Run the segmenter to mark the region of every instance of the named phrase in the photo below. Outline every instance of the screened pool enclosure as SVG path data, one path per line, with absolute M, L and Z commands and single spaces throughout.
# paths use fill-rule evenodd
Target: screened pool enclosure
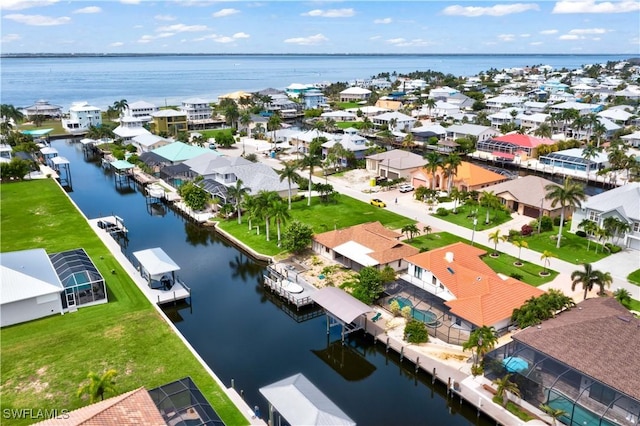
M 104 279 L 87 254 L 82 248 L 53 254 L 49 255 L 54 268 L 65 289 L 61 296 L 64 309 L 72 309 L 77 307 L 98 304 L 107 302 L 106 287 Z

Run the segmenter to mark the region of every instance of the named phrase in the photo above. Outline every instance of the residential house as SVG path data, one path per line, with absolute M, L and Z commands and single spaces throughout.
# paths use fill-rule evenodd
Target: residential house
M 340 92 L 340 102 L 355 102 L 364 101 L 368 100 L 371 95 L 371 90 L 359 87 L 350 87 Z
M 371 121 L 378 127 L 387 126 L 390 130 L 394 130 L 409 131 L 413 126 L 417 120 L 414 118 L 396 111 L 384 113 L 374 116 Z
M 179 132 L 186 131 L 188 127 L 187 116 L 186 112 L 170 109 L 165 109 L 151 113 L 153 123 L 152 125 L 155 132 L 159 134 L 165 134 L 175 136 L 177 136 Z
M 458 167 L 453 177 L 452 188 L 456 188 L 461 191 L 479 191 L 485 188 L 500 182 L 506 181 L 507 177 L 484 168 L 469 162 L 463 161 Z M 423 167 L 412 173 L 410 181 L 414 187 L 424 186 L 433 189 L 444 190 L 448 190 L 448 179 L 443 168 L 439 168 L 435 174 L 435 187 L 432 188 L 433 182 L 433 174 L 429 172 Z
M 339 135 L 331 133 L 323 132 L 316 130 L 309 130 L 305 131 L 299 131 L 288 136 L 290 146 L 295 146 L 295 150 L 300 153 L 304 154 L 309 152 L 309 146 L 311 142 L 315 139 L 320 138 L 324 138 L 328 141 L 339 137 Z
M 402 103 L 401 101 L 385 99 L 378 99 L 375 104 L 375 107 L 380 108 L 379 112 L 397 111 L 402 107 Z
M 523 106 L 525 111 L 525 112 L 534 113 L 543 113 L 545 112 L 548 105 L 547 103 L 543 102 L 530 101 L 526 101 Z
M 311 89 L 304 92 L 303 96 L 304 100 L 304 109 L 314 109 L 321 108 L 327 101 L 325 96 L 320 90 L 316 89 Z
M 617 124 L 621 125 L 625 125 L 630 124 L 629 121 L 632 117 L 636 116 L 632 113 L 623 109 L 617 109 L 610 108 L 597 113 L 598 117 L 603 117 L 612 121 Z
M 6 144 L 0 144 L 0 162 L 10 162 L 13 156 L 13 149 L 10 145 Z
M 489 186 L 483 189 L 485 191 L 493 192 L 496 197 L 511 211 L 523 216 L 535 218 L 539 218 L 543 215 L 553 217 L 560 216 L 562 209 L 560 205 L 552 206 L 552 201 L 546 198 L 547 191 L 545 188 L 549 185 L 559 185 L 551 181 L 534 175 L 528 175 L 518 178 L 509 180 Z M 568 209 L 566 213 L 570 213 Z
M 144 122 L 139 118 L 132 117 L 128 116 L 125 116 L 120 119 L 120 124 L 113 131 L 116 136 L 126 142 L 131 141 L 135 137 L 145 135 L 152 135 L 144 126 Z
M 629 230 L 625 232 L 621 242 L 623 246 L 640 251 L 640 182 L 631 182 L 624 185 L 590 197 L 587 201 L 583 202 L 581 206 L 575 210 L 571 226 L 571 232 L 578 230 L 578 226 L 582 220 L 587 219 L 596 222 L 599 226 L 603 226 L 604 220 L 609 217 L 614 217 L 630 225 Z
M 27 119 L 31 119 L 37 116 L 48 118 L 54 118 L 56 119 L 62 117 L 62 107 L 58 105 L 51 105 L 48 101 L 44 100 L 37 100 L 35 104 L 21 109 L 21 111 Z
M 600 170 L 609 166 L 609 160 L 606 152 L 598 152 L 595 157 L 587 159 L 584 156 L 584 149 L 578 148 L 573 148 L 554 152 L 539 157 L 539 162 L 546 165 L 564 168 L 570 170 L 575 170 L 587 172 L 594 172 Z
M 138 155 L 139 154 L 153 150 L 172 143 L 174 142 L 172 141 L 150 133 L 136 136 L 131 139 L 131 143 L 137 148 Z
M 344 135 L 339 139 L 332 139 L 322 144 L 322 154 L 323 160 L 326 160 L 329 150 L 339 143 L 345 151 L 352 153 L 354 161 L 364 159 L 369 146 L 369 141 L 364 137 L 358 134 L 356 128 L 348 128 L 344 130 Z M 348 167 L 348 157 L 341 157 L 338 161 L 340 167 Z
M 490 352 L 484 359 L 484 366 L 491 365 L 495 368 L 485 369 L 485 377 L 490 381 L 512 372 L 511 380 L 519 384 L 519 390 L 523 400 L 535 407 L 545 404 L 564 413 L 560 418 L 563 424 L 637 425 L 640 414 L 640 370 L 637 364 L 637 345 L 629 342 L 637 342 L 640 328 L 640 321 L 612 297 L 599 297 L 585 300 L 539 324 L 517 332 L 511 336 L 512 341 Z M 518 357 L 520 368 L 510 367 L 508 362 Z M 608 352 L 606 362 L 601 361 L 603 351 Z
M 491 126 L 497 130 L 499 130 L 502 125 L 512 123 L 516 125 L 521 125 L 521 118 L 523 114 L 523 110 L 520 108 L 506 108 L 502 110 L 489 115 L 487 118 L 491 121 Z M 516 112 L 514 117 L 513 112 Z
M 429 94 L 429 98 L 437 100 L 447 101 L 449 97 L 461 92 L 456 89 L 446 86 L 438 87 L 430 90 Z
M 313 84 L 308 84 L 292 83 L 285 89 L 285 93 L 289 96 L 293 98 L 297 98 L 304 94 L 307 90 L 315 90 L 316 88 Z
M 452 104 L 447 102 L 438 100 L 433 107 L 428 106 L 424 105 L 418 110 L 413 111 L 411 115 L 422 116 L 427 116 L 439 118 L 450 117 L 461 112 L 459 105 Z
M 537 157 L 537 147 L 541 145 L 553 145 L 555 141 L 545 138 L 540 138 L 529 135 L 525 135 L 516 133 L 512 133 L 482 141 L 478 141 L 476 148 L 479 151 L 491 153 L 495 157 L 502 158 L 508 160 L 513 160 L 515 156 L 519 156 L 520 160 L 524 160 Z
M 84 133 L 92 126 L 98 127 L 102 125 L 102 121 L 101 110 L 97 107 L 92 106 L 85 102 L 76 102 L 69 108 L 69 117 L 62 120 L 62 125 L 66 132 L 74 134 Z
M 480 257 L 486 255 L 486 250 L 459 242 L 444 247 L 413 255 L 405 259 L 408 264 L 407 274 L 400 276 L 403 280 L 436 296 L 443 301 L 448 310 L 445 314 L 459 329 L 471 331 L 476 328 L 484 326 L 494 327 L 498 331 L 506 331 L 511 324 L 511 316 L 515 308 L 520 308 L 529 298 L 540 296 L 544 291 L 510 277 L 501 277 L 488 266 Z
M 490 111 L 496 112 L 506 108 L 511 107 L 522 108 L 526 99 L 520 96 L 506 95 L 498 95 L 500 96 L 493 97 L 486 100 L 485 103 L 487 107 Z
M 447 127 L 447 138 L 453 140 L 460 138 L 464 138 L 471 137 L 475 138 L 478 142 L 486 140 L 499 134 L 496 130 L 490 127 L 472 124 L 455 124 Z
M 414 135 L 414 140 L 418 142 L 427 142 L 430 138 L 434 137 L 440 140 L 446 139 L 447 129 L 439 124 L 428 124 L 430 125 L 414 126 L 409 132 Z
M 623 127 L 606 118 L 602 116 L 598 116 L 597 119 L 600 124 L 604 127 L 604 133 L 598 137 L 600 137 L 605 140 L 610 140 L 616 132 Z M 583 140 L 594 137 L 593 129 L 589 126 L 590 127 L 580 128 L 572 127 L 569 131 L 571 137 L 576 139 Z
M 187 120 L 189 128 L 204 128 L 214 123 L 212 116 L 213 109 L 212 108 L 207 100 L 199 98 L 193 98 L 189 99 L 183 100 L 179 109 L 182 112 L 187 115 Z
M 349 108 L 345 110 L 352 113 L 357 114 L 361 113 L 362 117 L 367 117 L 371 118 L 380 114 L 390 111 L 389 109 L 376 106 L 360 106 L 362 107 Z
M 636 148 L 640 148 L 640 131 L 636 131 L 632 133 L 627 135 L 621 136 L 621 139 L 632 146 Z
M 337 122 L 342 121 L 354 121 L 357 119 L 357 115 L 353 113 L 342 110 L 335 111 L 325 112 L 321 114 L 321 118 L 326 120 L 331 118 Z
M 549 115 L 544 113 L 527 113 L 519 115 L 520 122 L 520 126 L 528 131 L 526 132 L 532 133 L 539 128 L 541 124 L 545 123 L 549 117 Z
M 420 155 L 398 149 L 388 151 L 372 155 L 366 157 L 366 169 L 371 172 L 375 173 L 379 176 L 385 177 L 392 180 L 401 178 L 410 179 L 412 173 L 425 165 L 426 160 Z
M 150 152 L 166 160 L 171 165 L 179 164 L 203 154 L 213 152 L 210 149 L 186 144 L 182 142 L 174 142 L 172 143 L 155 149 Z
M 155 105 L 151 103 L 144 101 L 136 101 L 128 105 L 125 111 L 125 116 L 135 117 L 140 119 L 146 123 L 151 122 L 153 118 L 152 114 L 158 112 L 159 108 Z
M 603 110 L 603 106 L 598 104 L 593 104 L 571 101 L 563 102 L 557 104 L 549 105 L 549 112 L 558 114 L 570 109 L 577 110 L 580 115 L 587 115 L 593 113 L 597 113 Z
M 401 271 L 407 269 L 407 263 L 405 259 L 418 253 L 418 249 L 400 241 L 402 234 L 387 229 L 379 222 L 370 222 L 343 229 L 330 231 L 314 235 L 312 245 L 313 251 L 319 255 L 338 262 L 354 271 L 358 271 L 365 267 L 372 267 L 381 270 L 388 266 L 397 271 Z

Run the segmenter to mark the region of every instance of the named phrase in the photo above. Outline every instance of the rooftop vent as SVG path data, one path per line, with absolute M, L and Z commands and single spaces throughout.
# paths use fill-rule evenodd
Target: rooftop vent
M 445 256 L 445 260 L 449 263 L 453 262 L 454 258 L 454 253 L 452 252 L 446 252 Z

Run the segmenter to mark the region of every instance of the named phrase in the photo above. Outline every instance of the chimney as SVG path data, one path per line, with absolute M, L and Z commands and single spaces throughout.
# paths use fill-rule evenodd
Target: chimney
M 446 252 L 445 255 L 445 259 L 448 263 L 452 263 L 454 259 L 454 253 L 452 252 Z

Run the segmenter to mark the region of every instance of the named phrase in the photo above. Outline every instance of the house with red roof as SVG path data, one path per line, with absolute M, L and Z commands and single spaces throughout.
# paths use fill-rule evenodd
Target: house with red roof
M 530 298 L 540 296 L 544 291 L 512 278 L 500 276 L 481 260 L 481 256 L 487 255 L 485 250 L 458 241 L 458 243 L 425 252 L 406 258 L 408 265 L 407 273 L 402 278 L 406 281 L 438 297 L 449 310 L 446 314 L 459 329 L 470 331 L 478 327 L 493 326 L 498 331 L 507 329 L 510 324 L 513 310 L 520 307 Z
M 505 176 L 469 162 L 463 161 L 457 168 L 456 172 L 453 176 L 452 188 L 456 188 L 461 191 L 477 191 L 483 188 L 506 181 L 508 178 Z M 412 172 L 409 180 L 414 187 L 424 186 L 433 189 L 448 190 L 448 178 L 444 170 L 441 166 L 435 173 L 435 187 L 431 188 L 434 182 L 433 174 L 423 167 Z
M 404 259 L 419 253 L 418 249 L 400 241 L 402 234 L 385 228 L 380 222 L 371 222 L 315 235 L 312 244 L 313 251 L 324 257 L 338 262 L 356 271 L 366 267 L 374 267 L 380 271 L 388 266 L 397 271 L 407 269 L 407 263 Z
M 517 155 L 522 161 L 528 158 L 537 157 L 537 148 L 541 145 L 552 145 L 556 142 L 548 138 L 539 138 L 534 136 L 514 133 L 479 141 L 478 140 L 476 150 L 489 153 L 496 157 L 508 160 L 513 160 Z

